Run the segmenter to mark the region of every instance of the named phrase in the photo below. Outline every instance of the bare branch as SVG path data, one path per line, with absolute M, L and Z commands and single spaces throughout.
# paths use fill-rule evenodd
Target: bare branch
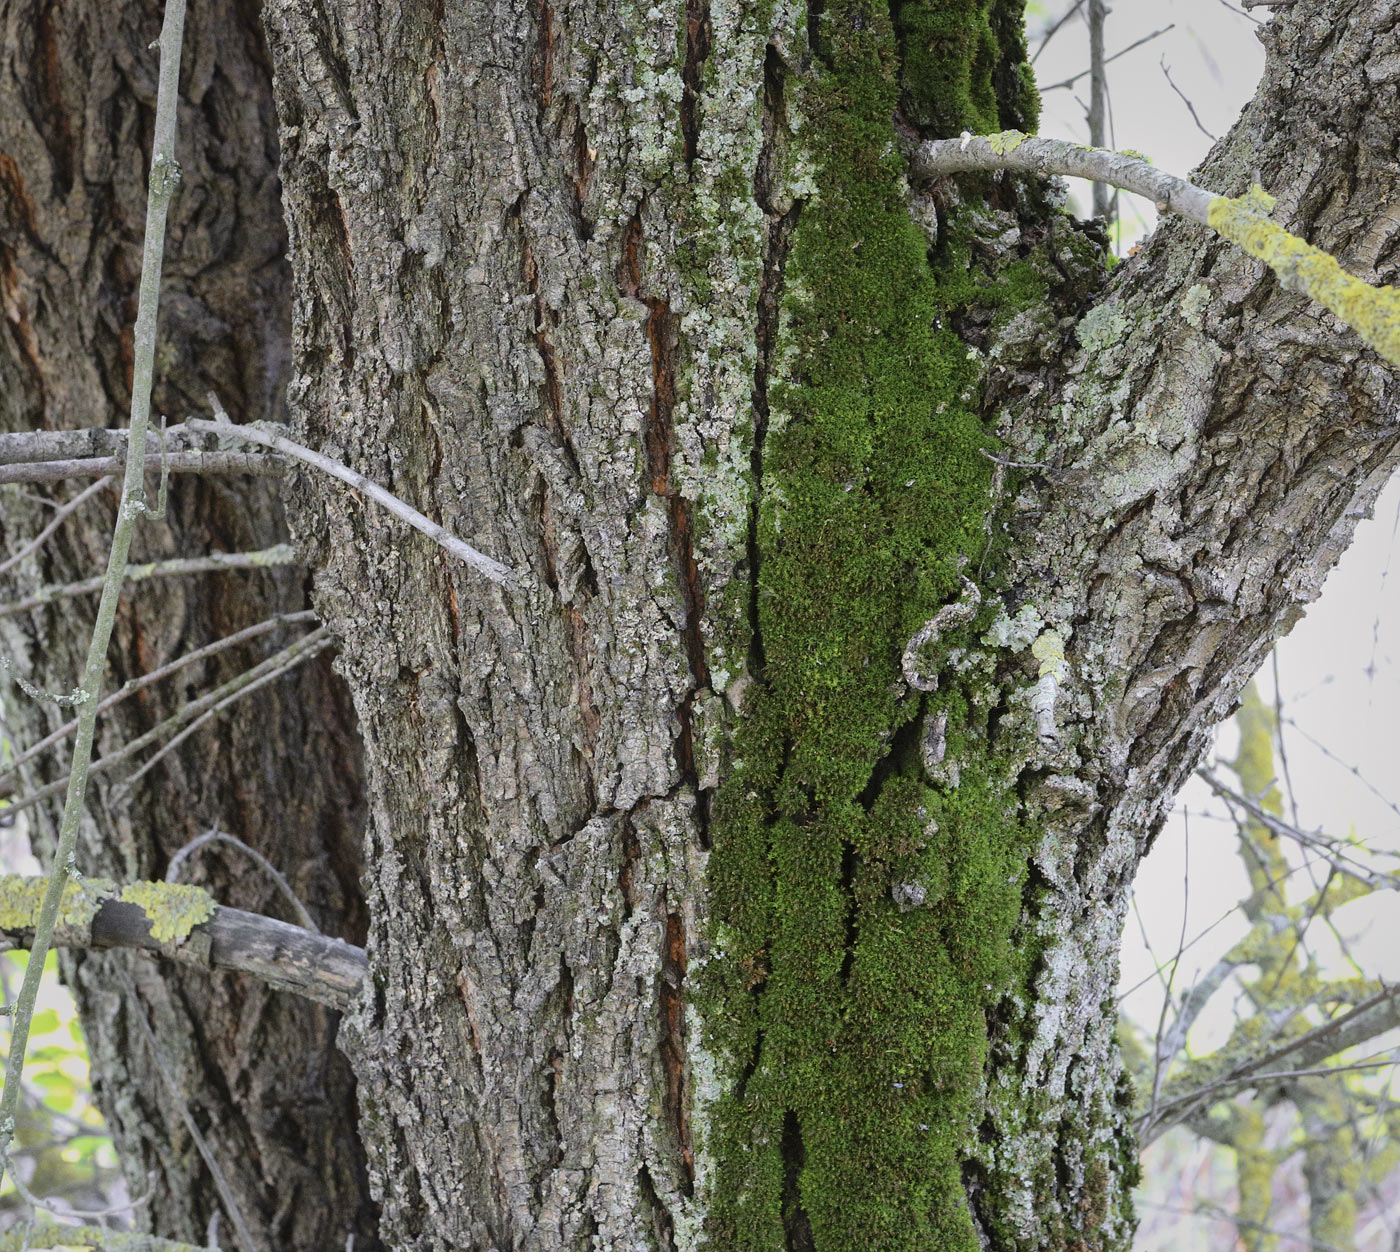
M 314 920 L 283 874 L 264 856 L 244 841 L 218 830 L 217 826 L 185 844 L 170 860 L 164 881 L 177 882 L 180 866 L 196 850 L 213 842 L 233 847 L 242 852 L 257 864 L 281 893 L 297 917 L 301 926 L 315 933 L 321 933 Z
M 1158 29 L 1126 46 L 1104 60 L 1105 66 L 1135 50 L 1139 47 L 1176 28 L 1174 22 L 1165 27 Z M 1046 86 L 1038 87 L 1041 94 L 1054 90 L 1071 88 L 1078 80 L 1093 72 L 1092 66 L 1068 78 Z
M 1046 33 L 1036 51 L 1029 61 L 1033 65 L 1053 37 L 1072 17 L 1076 15 L 1083 6 L 1086 0 L 1075 0 L 1074 4 L 1054 23 Z
M 1400 881 L 1395 874 L 1374 872 L 1343 850 L 1343 843 L 1333 837 L 1305 832 L 1269 812 L 1256 802 L 1223 783 L 1209 769 L 1201 769 L 1196 773 L 1218 796 L 1230 803 L 1239 805 L 1247 811 L 1251 817 L 1277 835 L 1285 837 L 1320 854 L 1322 858 L 1342 872 L 1374 889 L 1394 889 L 1400 885 Z
M 1160 67 L 1170 86 L 1177 96 L 1181 99 L 1188 109 L 1198 130 L 1214 142 L 1219 138 L 1207 129 L 1202 122 L 1192 102 L 1172 78 L 1164 56 L 1159 61 Z
M 964 135 L 961 139 L 926 141 L 911 147 L 911 175 L 925 179 L 964 171 L 1004 169 L 1039 175 L 1061 174 L 1103 182 L 1153 199 L 1159 207 L 1206 225 L 1271 267 L 1284 287 L 1322 303 L 1390 363 L 1400 365 L 1400 290 L 1376 287 L 1344 271 L 1335 258 L 1293 235 L 1269 218 L 1275 200 L 1257 186 L 1238 198 L 1219 197 L 1131 155 L 1008 131 L 989 136 Z
M 283 458 L 228 451 L 191 451 L 168 454 L 166 462 L 169 473 L 220 474 L 240 474 L 273 476 L 285 473 L 287 467 Z M 16 483 L 54 482 L 74 478 L 113 475 L 122 471 L 125 458 L 115 457 L 9 464 L 0 463 L 0 484 Z M 157 454 L 145 457 L 146 469 L 159 469 L 162 461 Z
M 214 422 L 192 418 L 186 424 L 190 429 L 256 443 L 272 448 L 323 471 L 368 495 L 384 508 L 422 533 L 492 581 L 507 586 L 515 585 L 515 573 L 508 567 L 483 554 L 396 497 L 376 483 L 338 461 L 255 426 L 235 426 L 215 395 L 211 392 L 208 398 L 219 420 Z
M 95 495 L 112 485 L 113 479 L 109 476 L 105 476 L 78 493 L 73 499 L 60 506 L 50 521 L 36 537 L 14 554 L 0 563 L 0 575 L 3 575 L 41 547 L 57 530 L 70 515 Z
M 203 719 L 205 714 L 225 707 L 235 699 L 247 694 L 289 669 L 291 665 L 308 659 L 332 645 L 333 641 L 326 628 L 319 628 L 257 665 L 186 705 L 170 717 L 116 751 L 90 763 L 87 773 L 96 774 L 106 772 L 178 728 Z M 68 784 L 68 778 L 61 778 L 26 795 L 13 799 L 7 807 L 7 811 L 16 812 L 33 806 L 63 790 Z
M 314 611 L 306 610 L 271 618 L 185 654 L 162 666 L 128 682 L 100 702 L 97 713 L 103 713 L 136 692 L 190 665 L 204 660 L 240 643 L 245 642 L 279 628 L 317 620 Z M 75 731 L 78 723 L 74 719 L 22 752 L 0 771 L 0 787 L 4 787 L 26 763 Z
M 125 566 L 124 582 L 132 583 L 154 578 L 222 571 L 276 567 L 295 563 L 298 555 L 290 544 L 279 544 L 266 549 L 243 553 L 214 553 L 203 557 L 170 559 L 165 561 Z M 104 590 L 105 575 L 74 583 L 46 587 L 21 600 L 0 605 L 0 617 L 12 616 L 54 602 Z

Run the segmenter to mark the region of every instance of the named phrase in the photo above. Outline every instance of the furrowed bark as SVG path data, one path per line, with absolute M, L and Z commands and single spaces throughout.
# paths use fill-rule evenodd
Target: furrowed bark
M 902 395 L 905 377 L 835 378 L 842 395 L 803 409 L 827 365 L 811 344 L 880 326 L 868 341 L 929 348 L 930 327 L 881 322 L 900 302 L 811 286 L 820 259 L 846 284 L 866 257 L 902 257 L 905 191 L 886 165 L 898 126 L 920 138 L 1018 126 L 1017 4 L 639 5 L 588 0 L 521 6 L 283 2 L 267 9 L 295 290 L 290 414 L 296 441 L 352 466 L 518 576 L 497 587 L 340 487 L 294 470 L 287 498 L 365 735 L 371 977 L 341 1036 L 358 1074 L 371 1177 L 391 1246 L 442 1249 L 770 1247 L 839 1252 L 843 1177 L 873 1246 L 890 1247 L 935 1217 L 951 1248 L 1126 1248 L 1134 1151 L 1113 1040 L 1114 969 L 1127 885 L 1171 795 L 1272 640 L 1316 589 L 1397 458 L 1391 373 L 1326 316 L 1278 290 L 1261 266 L 1189 227 L 1164 229 L 1066 338 L 1098 281 L 1085 239 L 1010 179 L 939 185 L 911 200 L 930 237 L 942 325 L 986 353 L 985 417 L 1004 459 L 1043 467 L 1007 479 L 970 444 L 960 485 L 1002 515 L 951 521 L 967 564 L 940 546 L 902 557 L 894 611 L 862 633 L 849 628 L 847 589 L 820 576 L 908 531 L 888 447 L 861 456 L 867 415 L 848 395 Z M 1319 0 L 1272 25 L 1270 82 L 1200 180 L 1235 195 L 1260 171 L 1282 222 L 1374 280 L 1391 274 L 1396 4 Z M 946 1031 L 947 1053 L 886 1074 L 843 1033 L 809 1037 L 790 1028 L 821 985 L 866 1012 L 885 990 L 868 945 L 902 933 L 953 970 L 919 1020 Z M 877 693 L 886 747 L 839 737 L 825 775 L 815 732 L 870 708 L 811 705 L 812 738 L 795 731 L 792 674 L 824 664 L 843 694 L 869 664 L 895 682 L 907 640 L 958 594 L 961 572 L 982 582 L 983 615 L 916 658 L 937 691 Z M 320 916 L 355 918 L 345 834 L 359 776 L 338 738 L 311 778 L 327 857 L 342 870 Z M 922 838 L 960 874 L 960 838 L 987 829 L 1036 840 L 1013 866 L 950 890 L 892 874 Z M 801 534 L 802 441 L 812 431 L 812 462 L 856 449 L 823 492 L 848 492 L 862 529 Z M 875 1160 L 919 1161 L 915 1104 L 950 1088 L 926 1186 L 880 1193 Z M 967 346 L 937 338 L 939 368 L 919 396 L 966 416 Z M 972 917 L 981 898 L 996 902 L 994 983 L 970 985 L 983 954 L 938 919 Z M 753 945 L 744 888 L 822 903 Z M 336 707 L 325 685 L 239 729 L 294 744 L 300 707 Z M 1036 294 L 1024 308 L 980 304 L 974 289 L 1019 261 Z M 240 422 L 276 416 L 263 388 L 204 376 Z M 877 211 L 869 238 L 840 215 L 842 160 Z M 925 796 L 941 817 L 894 848 L 901 792 Z M 944 17 L 967 21 L 976 76 L 935 37 Z M 30 303 L 11 331 L 10 370 L 39 357 Z M 851 1134 L 888 1104 L 895 1148 Z M 751 840 L 731 783 L 755 763 Z M 902 985 L 872 1033 L 926 1003 Z M 761 1023 L 742 1056 L 724 1017 Z M 941 1043 L 925 1029 L 898 1040 L 904 1058 Z M 729 865 L 715 928 L 711 858 Z M 915 250 L 908 291 L 929 300 Z M 729 870 L 756 846 L 752 879 Z
M 161 28 L 159 4 L 16 3 L 4 5 L 5 46 L 0 71 L 0 425 L 8 434 L 114 426 L 126 409 L 156 62 L 148 45 Z M 278 420 L 287 364 L 290 279 L 277 185 L 275 114 L 256 7 L 193 11 L 187 25 L 177 154 L 185 175 L 170 212 L 154 406 L 178 421 L 213 387 L 256 417 Z M 148 967 L 134 970 L 146 1013 L 157 1026 L 167 1070 L 182 1075 L 190 1105 L 260 1247 L 315 1249 L 373 1246 L 375 1226 L 356 1135 L 353 1077 L 334 1049 L 335 1014 L 238 975 Z M 122 804 L 111 793 L 120 778 L 93 784 L 77 857 L 82 871 L 116 878 L 158 877 L 179 847 L 216 820 L 262 850 L 290 877 L 326 932 L 361 941 L 359 760 L 352 711 L 329 665 L 317 662 L 257 696 L 246 717 L 225 721 L 161 763 Z M 216 1199 L 132 1010 L 123 1004 L 119 967 L 134 960 L 121 952 L 66 954 L 62 962 L 83 1014 L 98 1093 L 136 1193 L 153 1170 L 158 1183 L 148 1214 L 159 1234 L 201 1243 Z M 299 570 L 209 574 L 131 589 L 109 655 L 109 689 L 188 650 L 305 603 Z M 286 539 L 277 485 L 248 476 L 172 482 L 167 523 L 140 525 L 134 559 L 144 561 L 263 549 Z M 2 647 L 40 687 L 68 691 L 79 672 L 91 611 L 70 602 L 5 620 Z M 99 724 L 98 752 L 113 751 L 266 654 L 261 644 L 228 651 L 113 708 Z M 5 580 L 6 599 L 96 573 L 111 531 L 111 499 L 91 501 Z M 203 881 L 230 905 L 276 914 L 275 891 L 235 856 L 202 858 Z M 42 529 L 49 514 L 30 497 L 48 488 L 5 487 L 0 534 L 11 552 Z M 41 738 L 71 714 L 6 693 L 7 730 L 20 744 Z M 36 761 L 29 782 L 39 787 L 66 772 L 64 752 Z M 115 452 L 85 433 L 67 455 Z M 47 828 L 42 817 L 30 826 L 42 856 Z M 63 500 L 82 484 L 54 490 Z
M 1394 372 L 1322 307 L 1283 291 L 1265 266 L 1192 224 L 1169 222 L 1115 274 L 1103 301 L 1080 324 L 1062 384 L 1004 373 L 994 386 L 1009 457 L 1048 465 L 1025 478 L 1008 511 L 1013 540 L 1008 609 L 1029 603 L 1071 635 L 1073 676 L 1060 705 L 1061 745 L 1022 778 L 1025 799 L 1044 814 L 1045 830 L 1026 893 L 1021 942 L 1040 950 L 1035 975 L 995 1016 L 982 1163 L 974 1170 L 978 1211 L 1004 1247 L 1038 1247 L 1049 1222 L 1068 1232 L 1083 1228 L 1090 1209 L 1109 1210 L 1114 1240 L 1126 1241 L 1127 1219 L 1110 1215 L 1132 1164 L 1080 1147 L 1117 1136 L 1127 1110 L 1113 1057 L 1116 954 L 1129 884 L 1175 793 L 1277 638 L 1297 620 L 1394 469 L 1400 447 Z M 1400 64 L 1396 5 L 1332 0 L 1284 12 L 1261 31 L 1269 56 L 1258 95 L 1196 175 L 1201 183 L 1238 196 L 1258 177 L 1280 193 L 1275 219 L 1374 284 L 1394 283 L 1400 224 L 1400 175 L 1390 138 L 1400 117 L 1391 67 Z

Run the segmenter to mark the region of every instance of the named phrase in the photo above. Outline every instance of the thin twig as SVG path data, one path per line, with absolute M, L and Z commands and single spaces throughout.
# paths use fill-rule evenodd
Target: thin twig
M 72 499 L 60 506 L 51 520 L 37 536 L 17 552 L 0 564 L 0 575 L 5 574 L 42 546 L 57 530 L 69 516 L 96 494 L 112 485 L 113 481 L 112 476 L 105 476 L 98 481 L 88 486 Z
M 1292 779 L 1283 732 L 1284 721 L 1283 702 L 1277 645 L 1271 650 L 1272 672 L 1274 687 L 1274 714 L 1275 718 L 1274 735 L 1277 746 L 1281 771 L 1289 804 L 1291 819 L 1295 828 L 1301 828 L 1296 793 Z
M 1212 141 L 1217 141 L 1218 137 L 1204 126 L 1195 109 L 1193 103 L 1173 80 L 1163 55 L 1159 62 L 1160 67 L 1169 84 L 1188 109 L 1197 128 Z
M 1321 741 L 1310 734 L 1294 717 L 1285 718 L 1287 724 L 1315 748 L 1330 760 L 1348 770 L 1356 780 L 1395 814 L 1400 817 L 1400 805 L 1382 791 L 1364 775 L 1356 764 L 1345 761 L 1331 750 Z
M 1177 951 L 1171 965 L 1171 970 L 1164 993 L 1155 1040 L 1153 1085 L 1150 1099 L 1149 1120 L 1155 1117 L 1162 1083 L 1171 1058 L 1175 1055 L 1175 1047 L 1164 1057 L 1164 1038 L 1175 1038 L 1176 1031 L 1164 1037 L 1164 1028 L 1167 1015 L 1172 1005 L 1172 993 L 1175 977 L 1185 948 L 1188 925 L 1190 892 L 1189 831 L 1189 809 L 1184 810 L 1185 828 L 1183 863 L 1183 893 L 1182 918 Z M 1182 1029 L 1180 1042 L 1184 1046 L 1186 1030 Z
M 1209 769 L 1201 769 L 1196 773 L 1222 800 L 1242 806 L 1256 820 L 1275 834 L 1284 836 L 1318 853 L 1327 863 L 1335 865 L 1343 872 L 1371 887 L 1393 889 L 1400 885 L 1400 876 L 1372 870 L 1340 849 L 1337 840 L 1327 836 L 1312 834 L 1298 829 L 1266 810 L 1256 802 L 1225 785 Z
M 68 875 L 75 872 L 74 851 L 83 812 L 101 685 L 140 502 L 154 365 L 160 281 L 167 212 L 180 176 L 174 141 L 186 0 L 167 0 L 159 43 L 159 72 L 137 318 L 134 326 L 129 451 L 105 579 L 80 685 L 87 698 L 80 708 L 67 793 L 51 872 L 35 929 L 32 953 L 15 1004 L 9 1055 L 0 1102 L 0 1159 L 13 1139 L 28 1038 L 46 955 Z
M 10 1168 L 9 1175 L 14 1186 L 26 1203 L 34 1210 L 41 1210 L 57 1217 L 102 1220 L 110 1217 L 129 1214 L 150 1201 L 154 1191 L 154 1180 L 149 1175 L 147 1189 L 144 1194 L 120 1204 L 97 1210 L 80 1210 L 65 1202 L 62 1210 L 54 1208 L 48 1198 L 34 1195 L 14 1169 Z M 13 1154 L 6 1153 L 5 1163 L 9 1167 Z M 87 1133 L 92 1134 L 92 1128 L 86 1127 Z
M 119 749 L 87 765 L 87 772 L 92 775 L 106 772 L 172 731 L 199 718 L 212 709 L 226 706 L 233 698 L 254 691 L 264 677 L 282 674 L 292 659 L 304 660 L 334 643 L 326 628 L 319 628 L 257 665 L 186 705 L 173 715 Z M 31 807 L 56 794 L 69 784 L 69 778 L 62 778 L 9 802 L 8 811 L 17 812 Z
M 1040 44 L 1029 61 L 1033 65 L 1053 37 L 1083 6 L 1086 0 L 1075 0 L 1074 4 L 1052 25 L 1042 39 Z
M 1147 43 L 1174 29 L 1176 23 L 1171 23 L 1166 27 L 1156 30 L 1121 49 L 1104 60 L 1104 65 L 1110 64 Z M 1071 88 L 1079 79 L 1093 73 L 1092 67 L 1079 72 L 1068 78 L 1038 89 L 1042 95 L 1053 90 Z
M 363 492 L 387 510 L 425 535 L 492 581 L 507 586 L 515 585 L 515 574 L 510 568 L 478 551 L 365 476 L 322 454 L 254 426 L 235 426 L 215 395 L 211 392 L 208 398 L 219 421 L 191 419 L 186 423 L 191 429 L 261 444 L 311 465 Z
M 183 655 L 163 666 L 132 679 L 99 703 L 98 714 L 103 713 L 135 693 L 188 666 L 205 660 L 229 648 L 279 628 L 316 620 L 315 611 L 307 610 L 270 618 Z M 0 787 L 12 781 L 16 771 L 29 761 L 73 733 L 78 725 L 74 719 L 22 752 L 0 770 Z
M 297 553 L 290 544 L 278 544 L 266 549 L 241 553 L 213 553 L 203 557 L 179 558 L 126 566 L 124 570 L 124 582 L 134 583 L 156 578 L 235 570 L 270 568 L 297 563 Z M 0 605 L 0 618 L 16 615 L 54 602 L 104 590 L 105 575 L 73 583 L 46 587 L 21 600 Z
M 1188 943 L 1183 951 L 1189 950 L 1242 909 L 1245 903 L 1241 901 L 1232 906 L 1194 936 Z M 1115 999 L 1120 1006 L 1126 998 L 1140 989 L 1155 978 L 1160 978 L 1169 962 L 1161 962 L 1149 973 L 1132 986 L 1120 992 Z M 1293 866 L 1283 875 L 1266 883 L 1265 888 L 1270 888 L 1284 881 L 1301 870 L 1302 866 Z
M 286 878 L 271 862 L 255 849 L 236 837 L 220 831 L 217 827 L 194 838 L 177 851 L 168 864 L 165 882 L 177 882 L 180 866 L 194 851 L 215 841 L 240 850 L 260 867 L 282 894 L 304 928 L 314 933 L 320 934 L 318 926 Z
M 1231 0 L 1218 0 L 1222 5 L 1237 15 L 1257 25 L 1263 25 L 1261 19 L 1256 18 L 1251 14 L 1231 3 Z
M 299 650 L 287 649 L 280 658 L 269 658 L 264 672 L 230 692 L 177 733 L 135 771 L 117 784 L 116 793 L 123 800 L 139 780 L 188 738 L 232 704 L 275 681 L 291 670 L 333 645 L 333 639 L 324 631 L 324 636 L 311 646 Z
M 160 1073 L 187 1129 L 210 1173 L 224 1208 L 234 1228 L 238 1240 L 245 1252 L 259 1252 L 247 1227 L 235 1198 L 225 1176 L 191 1113 L 182 1090 L 169 1071 L 161 1054 L 159 1045 L 131 976 L 124 966 L 118 964 L 118 972 L 127 989 L 129 1009 L 140 1026 L 149 1046 L 153 1062 Z

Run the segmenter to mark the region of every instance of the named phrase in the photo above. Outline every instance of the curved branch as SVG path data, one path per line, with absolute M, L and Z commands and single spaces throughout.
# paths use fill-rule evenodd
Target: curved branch
M 1027 136 L 1015 130 L 992 135 L 924 142 L 911 151 L 911 171 L 915 177 L 930 178 L 949 173 L 1006 169 L 1039 175 L 1065 175 L 1086 178 L 1151 198 L 1162 208 L 1207 226 L 1271 267 L 1287 290 L 1298 292 L 1318 301 L 1350 326 L 1387 361 L 1400 365 L 1400 292 L 1390 288 L 1378 288 L 1344 271 L 1334 257 L 1302 240 L 1268 218 L 1276 201 L 1257 185 L 1237 199 L 1219 196 L 1157 168 L 1138 156 L 1061 141 Z

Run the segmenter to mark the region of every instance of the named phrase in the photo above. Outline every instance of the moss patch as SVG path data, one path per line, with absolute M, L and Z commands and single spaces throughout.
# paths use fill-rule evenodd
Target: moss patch
M 911 214 L 889 120 L 900 97 L 896 42 L 907 58 L 903 104 L 936 127 L 996 130 L 998 49 L 985 3 L 900 4 L 892 26 L 887 5 L 845 0 L 826 7 L 816 45 L 821 64 L 795 90 L 816 188 L 799 216 L 787 262 L 779 368 L 769 379 L 770 421 L 757 526 L 759 631 L 765 667 L 737 735 L 735 756 L 715 802 L 711 876 L 717 933 L 699 997 L 712 1048 L 730 1064 L 729 1092 L 712 1111 L 706 1154 L 717 1163 L 706 1234 L 724 1252 L 786 1249 L 971 1252 L 978 1244 L 965 1204 L 960 1168 L 986 1052 L 985 1012 L 1012 973 L 1009 946 L 1027 847 L 973 702 L 955 681 L 924 698 L 901 684 L 898 662 L 908 638 L 959 591 L 960 558 L 980 550 L 991 466 L 980 451 L 991 443 L 970 405 L 977 378 L 965 344 L 938 324 L 948 302 Z M 920 770 L 917 718 L 945 718 L 948 758 L 957 762 L 957 785 L 933 787 Z

